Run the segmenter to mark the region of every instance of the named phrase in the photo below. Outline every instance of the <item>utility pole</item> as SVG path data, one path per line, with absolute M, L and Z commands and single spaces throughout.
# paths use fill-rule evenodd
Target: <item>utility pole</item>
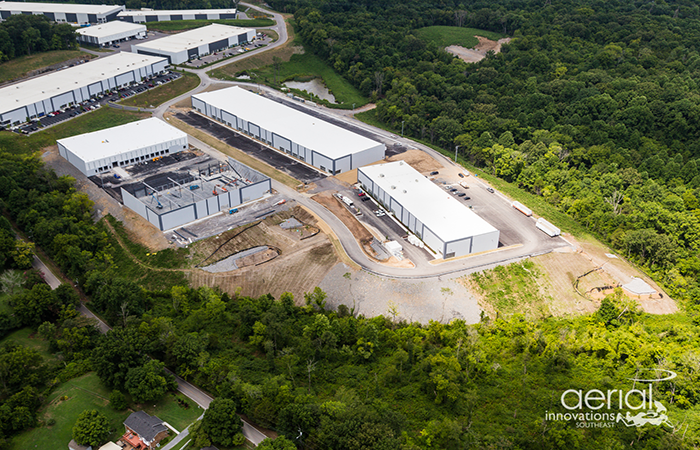
M 455 164 L 457 161 L 457 152 L 460 147 L 460 145 L 457 145 L 455 148 Z
M 403 139 L 404 136 L 404 125 L 405 121 L 402 120 L 402 130 L 401 135 Z

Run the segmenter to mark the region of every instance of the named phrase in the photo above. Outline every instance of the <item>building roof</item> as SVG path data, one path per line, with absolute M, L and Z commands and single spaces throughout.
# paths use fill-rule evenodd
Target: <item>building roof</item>
M 88 14 L 107 14 L 124 9 L 124 6 L 118 5 L 101 5 L 79 4 L 42 3 L 0 1 L 0 10 L 5 11 L 21 11 L 46 12 L 77 13 Z
M 121 447 L 115 443 L 110 441 L 111 442 L 108 442 L 99 448 L 99 450 L 122 450 L 122 447 Z
M 272 100 L 238 87 L 232 87 L 211 92 L 197 94 L 192 96 L 205 102 L 210 105 L 236 115 L 263 128 L 273 132 L 298 144 L 315 151 L 332 159 L 336 159 L 371 148 L 378 146 L 382 144 Z
M 377 185 L 392 197 L 441 239 L 445 243 L 498 230 L 471 210 L 460 200 L 435 184 L 404 161 L 397 161 L 389 163 L 366 166 L 359 169 Z
M 132 47 L 148 50 L 154 50 L 163 52 L 174 53 L 212 43 L 234 36 L 247 33 L 256 30 L 251 29 L 219 24 L 212 24 L 210 25 L 158 39 L 145 43 L 135 45 Z
M 155 416 L 151 416 L 143 411 L 136 411 L 129 416 L 124 422 L 124 425 L 135 432 L 143 439 L 147 441 L 153 441 L 158 434 L 169 429 L 164 425 L 162 420 Z
M 151 65 L 166 58 L 156 57 L 126 52 L 121 52 L 112 56 L 104 57 L 82 64 L 1 88 L 0 89 L 0 112 L 8 112 L 55 96 L 76 89 L 110 78 L 122 73 Z
M 123 11 L 118 14 L 118 17 L 130 16 L 175 15 L 211 14 L 235 14 L 237 10 L 235 8 L 231 9 L 207 9 L 185 10 L 137 10 Z
M 146 31 L 147 27 L 145 25 L 118 21 L 113 21 L 107 23 L 86 27 L 80 28 L 76 30 L 77 33 L 86 36 L 90 36 L 98 38 L 102 38 L 125 32 L 133 32 L 136 34 L 142 31 Z
M 80 135 L 58 140 L 58 142 L 84 161 L 93 161 L 106 158 L 153 145 L 187 137 L 185 133 L 156 118 L 150 118 L 115 127 Z
M 68 446 L 70 450 L 89 450 L 93 447 L 79 444 L 73 439 L 71 439 Z

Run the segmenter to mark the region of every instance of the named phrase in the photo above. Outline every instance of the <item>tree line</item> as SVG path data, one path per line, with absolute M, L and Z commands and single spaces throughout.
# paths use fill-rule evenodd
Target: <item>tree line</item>
M 0 23 L 0 62 L 26 55 L 53 50 L 75 49 L 77 45 L 75 29 L 70 24 L 59 24 L 52 22 L 46 17 L 42 15 L 31 15 L 17 14 L 12 16 Z

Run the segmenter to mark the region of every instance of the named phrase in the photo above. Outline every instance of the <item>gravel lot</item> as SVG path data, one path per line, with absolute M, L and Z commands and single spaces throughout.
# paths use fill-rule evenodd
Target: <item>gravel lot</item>
M 342 303 L 352 309 L 354 303 L 356 313 L 371 317 L 379 315 L 391 317 L 388 311 L 392 304 L 396 305 L 398 312 L 397 320 L 426 324 L 431 320 L 447 323 L 454 319 L 462 319 L 469 323 L 479 323 L 481 309 L 476 300 L 466 288 L 451 278 L 446 277 L 436 280 L 398 280 L 382 278 L 364 271 L 352 272 L 345 264 L 339 263 L 327 274 L 318 286 L 328 294 L 327 301 L 328 305 L 336 308 Z M 347 273 L 351 273 L 349 280 L 347 277 Z

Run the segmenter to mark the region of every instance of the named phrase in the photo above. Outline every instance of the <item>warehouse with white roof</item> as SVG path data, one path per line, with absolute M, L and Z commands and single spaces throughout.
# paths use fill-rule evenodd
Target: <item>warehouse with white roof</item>
M 119 13 L 117 18 L 121 21 L 135 23 L 183 20 L 212 20 L 237 19 L 237 9 L 203 9 L 201 10 L 145 10 L 123 11 Z
M 199 112 L 263 142 L 327 173 L 336 174 L 350 170 L 382 160 L 385 156 L 385 145 L 259 95 L 238 87 L 233 87 L 216 91 L 192 95 L 192 106 Z
M 118 21 L 114 21 L 104 24 L 81 28 L 76 31 L 78 35 L 78 41 L 82 43 L 98 46 L 110 46 L 117 42 L 135 38 L 142 39 L 146 37 L 147 33 L 147 28 L 145 25 L 128 23 Z
M 187 135 L 181 131 L 156 118 L 142 120 L 111 128 L 62 139 L 57 141 L 59 153 L 74 166 L 87 176 L 91 176 L 117 167 L 126 166 L 174 153 L 187 149 Z
M 52 21 L 59 23 L 90 24 L 105 23 L 116 19 L 119 12 L 126 8 L 122 5 L 102 5 L 80 4 L 43 3 L 21 2 L 16 2 L 0 1 L 0 19 L 4 20 L 15 14 L 23 14 L 44 15 Z
M 176 34 L 148 42 L 132 45 L 132 52 L 141 54 L 166 57 L 171 64 L 181 64 L 191 59 L 252 41 L 256 34 L 256 30 L 218 24 L 212 24 L 207 26 Z
M 366 191 L 376 199 L 388 210 L 392 211 L 396 218 L 414 233 L 431 249 L 445 259 L 496 249 L 499 241 L 499 231 L 450 194 L 436 185 L 404 161 L 388 163 L 369 166 L 358 169 L 358 180 Z
M 9 124 L 22 123 L 29 119 L 40 117 L 68 105 L 76 104 L 106 91 L 138 81 L 145 77 L 163 72 L 168 66 L 168 59 L 124 52 L 115 55 L 101 58 L 69 68 L 0 88 L 0 125 L 5 126 Z

